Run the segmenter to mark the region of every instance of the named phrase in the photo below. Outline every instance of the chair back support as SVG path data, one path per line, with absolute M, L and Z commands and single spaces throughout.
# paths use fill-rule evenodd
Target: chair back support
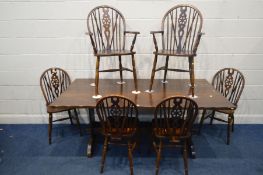
M 157 134 L 160 133 L 160 136 L 171 137 L 177 136 L 179 138 L 186 138 L 190 136 L 191 129 L 196 118 L 198 113 L 198 106 L 195 101 L 187 97 L 175 96 L 176 97 L 171 97 L 164 100 L 157 105 L 155 109 L 154 116 L 153 124 Z
M 102 132 L 106 135 L 110 136 L 114 139 L 121 139 L 124 134 L 130 133 L 130 136 L 134 135 L 136 130 L 132 130 L 137 127 L 138 117 L 138 110 L 136 105 L 132 101 L 127 98 L 120 96 L 108 96 L 99 100 L 96 105 L 96 111 L 99 119 L 102 126 Z
M 90 35 L 93 47 L 95 53 L 99 50 L 123 50 L 125 47 L 125 37 L 124 32 L 126 29 L 126 25 L 125 20 L 123 16 L 118 10 L 114 8 L 109 6 L 103 5 L 104 6 L 99 6 L 91 10 L 92 11 L 88 14 L 87 21 L 87 26 L 89 34 Z
M 50 68 L 44 71 L 41 76 L 40 79 L 40 84 L 42 92 L 46 101 L 46 105 L 48 105 L 53 102 L 56 98 L 60 96 L 61 93 L 65 91 L 70 84 L 71 82 L 70 78 L 67 72 L 60 68 L 56 68 L 56 67 L 54 68 Z
M 186 51 L 193 52 L 195 55 L 201 36 L 201 32 L 203 21 L 202 15 L 200 11 L 196 8 L 194 6 L 188 5 L 177 5 L 169 10 L 164 16 L 162 20 L 162 28 L 161 26 L 162 31 L 164 31 L 162 39 L 162 45 L 164 50 L 177 50 L 177 52 Z
M 239 70 L 232 68 L 226 68 L 219 70 L 214 76 L 212 81 L 212 85 L 213 85 L 215 89 L 228 99 L 229 101 L 235 105 L 237 105 L 238 102 L 242 93 L 245 83 L 245 79 L 243 75 Z

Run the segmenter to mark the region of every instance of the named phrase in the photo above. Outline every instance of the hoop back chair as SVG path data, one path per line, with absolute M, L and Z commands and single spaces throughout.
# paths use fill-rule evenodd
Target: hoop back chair
M 214 76 L 212 82 L 212 84 L 217 91 L 219 92 L 224 96 L 233 104 L 237 107 L 238 103 L 239 100 L 244 88 L 245 83 L 245 79 L 243 75 L 239 70 L 232 68 L 226 68 L 219 70 Z M 204 108 L 203 113 L 200 122 L 199 129 L 199 133 L 200 133 L 203 123 L 206 118 L 210 118 L 210 123 L 211 125 L 214 119 L 228 124 L 227 131 L 227 144 L 231 143 L 230 142 L 230 130 L 234 131 L 234 110 L 236 109 L 222 110 L 212 110 L 211 114 L 206 115 L 206 111 Z M 215 117 L 215 112 L 223 113 L 228 115 L 228 120 L 220 119 L 222 118 Z
M 124 97 L 120 96 L 116 96 L 107 96 L 102 98 L 97 102 L 96 107 L 96 111 L 102 127 L 101 131 L 104 136 L 104 143 L 101 163 L 101 167 L 100 172 L 103 173 L 106 155 L 108 148 L 108 144 L 112 144 L 112 143 L 116 144 L 127 145 L 128 147 L 128 157 L 130 165 L 130 174 L 133 174 L 133 164 L 132 153 L 137 143 L 136 139 L 134 139 L 138 130 L 138 110 L 136 104 L 130 100 Z
M 157 154 L 156 167 L 156 175 L 159 173 L 161 154 L 163 147 L 168 146 L 182 146 L 183 148 L 184 170 L 186 175 L 188 174 L 188 151 L 190 147 L 191 138 L 192 132 L 191 134 L 193 124 L 197 116 L 198 112 L 198 106 L 195 101 L 187 97 L 178 96 L 174 96 L 163 100 L 156 106 L 154 114 L 154 118 L 152 122 L 153 126 L 153 130 L 154 140 L 153 144 Z M 170 144 L 166 144 L 165 140 L 168 140 Z
M 151 79 L 150 83 L 149 92 L 152 92 L 152 88 L 155 74 L 156 71 L 164 70 L 163 83 L 167 83 L 167 71 L 185 72 L 189 72 L 192 94 L 194 97 L 194 85 L 195 81 L 194 68 L 194 59 L 202 35 L 201 31 L 203 22 L 202 14 L 197 8 L 191 5 L 182 4 L 175 6 L 166 12 L 162 20 L 161 27 L 161 31 L 152 31 L 154 46 L 155 46 L 153 67 L 152 68 Z M 169 59 L 171 56 L 176 57 L 188 57 L 189 67 L 186 69 L 169 68 Z M 165 56 L 166 58 L 165 65 L 161 67 L 157 68 L 156 67 L 158 56 Z M 161 38 L 162 42 L 161 49 L 159 49 L 158 43 L 156 38 L 156 34 L 161 34 Z
M 95 87 L 96 85 L 95 95 L 98 95 L 99 77 L 99 72 L 114 72 L 119 71 L 120 75 L 120 84 L 124 83 L 123 80 L 123 71 L 128 71 L 133 72 L 134 82 L 136 91 L 138 90 L 137 83 L 137 77 L 135 64 L 135 60 L 134 56 L 136 52 L 133 50 L 137 35 L 139 34 L 139 32 L 131 31 L 126 31 L 126 24 L 125 19 L 121 12 L 114 8 L 106 5 L 102 5 L 104 6 L 99 6 L 92 9 L 87 18 L 87 22 L 88 34 L 90 38 L 93 49 L 94 54 L 97 58 L 96 64 Z M 112 56 L 117 56 L 119 60 L 119 68 L 113 69 L 100 70 L 100 61 L 101 57 L 109 57 Z M 126 55 L 131 55 L 132 61 L 132 69 L 127 68 L 122 66 L 122 56 Z M 133 34 L 134 36 L 131 44 L 129 49 L 125 49 L 126 40 L 127 34 Z
M 72 112 L 74 112 L 75 117 L 77 124 L 78 127 L 80 131 L 80 135 L 82 135 L 82 133 L 78 116 L 76 109 L 66 108 L 51 108 L 47 106 L 50 104 L 57 98 L 67 89 L 71 82 L 70 78 L 67 72 L 64 70 L 60 68 L 54 67 L 55 68 L 50 68 L 44 71 L 41 76 L 40 79 L 40 86 L 44 97 L 46 102 L 47 111 L 49 115 L 49 123 L 48 130 L 49 144 L 51 144 L 52 128 L 52 123 L 58 121 L 68 120 L 69 119 L 71 124 L 73 124 L 73 120 L 72 122 L 73 117 Z M 53 113 L 64 112 L 62 111 L 67 111 L 69 116 L 69 117 L 60 118 L 60 119 L 53 120 Z

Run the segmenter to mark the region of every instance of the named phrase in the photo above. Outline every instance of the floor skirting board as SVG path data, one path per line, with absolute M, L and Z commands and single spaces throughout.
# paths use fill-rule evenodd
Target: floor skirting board
M 48 123 L 48 114 L 0 114 L 0 124 L 44 124 Z M 235 118 L 235 123 L 238 124 L 263 124 L 263 115 L 252 115 L 246 114 L 248 115 L 236 115 Z M 81 123 L 85 124 L 88 123 L 88 118 L 87 114 L 83 111 L 81 111 L 80 114 L 80 119 Z M 144 121 L 151 120 L 152 116 L 150 115 L 144 114 L 139 116 L 140 118 L 140 120 Z M 62 115 L 67 115 L 67 113 L 61 114 L 56 114 L 55 113 L 54 118 L 57 118 Z M 64 121 L 64 123 L 69 123 L 66 121 Z M 199 122 L 200 116 L 199 119 L 197 119 Z M 208 122 L 208 119 L 207 121 L 204 122 Z M 215 123 L 217 123 L 216 120 Z

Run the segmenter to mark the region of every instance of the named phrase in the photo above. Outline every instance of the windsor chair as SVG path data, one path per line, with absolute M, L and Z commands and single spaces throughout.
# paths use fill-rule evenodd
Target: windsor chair
M 202 35 L 201 30 L 202 30 L 203 18 L 201 13 L 195 6 L 182 4 L 181 5 L 177 5 L 167 11 L 162 19 L 161 27 L 161 31 L 154 31 L 150 32 L 152 35 L 155 48 L 154 55 L 154 59 L 151 76 L 150 84 L 148 92 L 153 92 L 152 88 L 155 75 L 156 71 L 164 70 L 164 76 L 162 82 L 167 83 L 167 71 L 184 72 L 189 72 L 190 77 L 191 91 L 191 95 L 194 96 L 194 86 L 195 82 L 194 65 L 194 58 L 196 55 L 197 49 Z M 188 69 L 180 69 L 169 66 L 169 61 L 170 57 L 184 57 L 188 58 L 189 65 Z M 166 58 L 164 66 L 156 68 L 158 56 L 165 56 Z M 159 49 L 158 43 L 156 37 L 157 34 L 161 35 L 161 49 Z
M 120 80 L 119 84 L 125 83 L 123 80 L 123 71 L 128 71 L 133 73 L 134 83 L 135 87 L 135 91 L 132 93 L 139 93 L 137 83 L 137 78 L 135 60 L 134 54 L 137 52 L 133 51 L 137 35 L 139 34 L 139 32 L 133 31 L 126 31 L 126 24 L 125 19 L 121 12 L 114 8 L 106 5 L 104 5 L 93 8 L 88 15 L 87 20 L 88 35 L 89 35 L 93 48 L 94 56 L 96 56 L 96 64 L 95 87 L 95 94 L 94 98 L 101 98 L 101 95 L 99 95 L 99 72 L 120 72 Z M 100 65 L 101 57 L 113 57 L 111 56 L 118 57 L 119 63 L 118 68 L 113 68 L 102 70 L 100 70 Z M 122 63 L 122 56 L 131 56 L 132 64 L 132 69 L 124 67 Z M 125 48 L 127 36 L 129 34 L 133 34 L 133 39 L 129 49 Z
M 245 83 L 245 79 L 243 75 L 239 70 L 232 68 L 226 68 L 219 70 L 214 76 L 212 82 L 213 87 L 220 93 L 227 98 L 229 102 L 230 102 L 235 106 L 237 107 L 238 103 L 239 100 L 244 88 Z M 232 111 L 231 109 L 227 110 L 221 110 L 217 109 L 213 110 L 207 115 L 206 116 L 207 110 L 205 109 L 204 108 L 203 113 L 200 122 L 199 128 L 199 132 L 200 134 L 203 123 L 205 119 L 210 118 L 210 124 L 212 124 L 213 120 L 217 120 L 228 124 L 227 131 L 227 144 L 230 144 L 230 136 L 231 130 L 234 131 L 234 108 Z M 216 112 L 220 113 L 227 114 L 228 117 L 227 120 L 218 117 L 214 117 Z
M 71 82 L 71 81 L 70 77 L 66 71 L 60 68 L 54 67 L 55 68 L 50 68 L 44 71 L 41 76 L 40 79 L 40 84 L 41 90 L 45 99 L 47 108 L 47 111 L 49 115 L 48 132 L 48 136 L 49 144 L 53 143 L 52 142 L 51 140 L 52 136 L 52 123 L 54 122 L 66 120 L 70 120 L 70 123 L 73 124 L 73 117 L 72 112 L 74 112 L 74 114 L 80 133 L 81 136 L 82 134 L 78 114 L 76 110 L 77 109 L 68 108 L 66 107 L 54 108 L 47 106 L 50 104 L 56 99 L 67 89 Z M 63 112 L 65 111 L 69 112 L 68 113 L 69 117 L 65 117 L 54 120 L 53 119 L 53 113 Z
M 191 139 L 192 133 L 192 127 L 195 120 L 198 114 L 198 106 L 195 101 L 187 97 L 177 96 L 173 96 L 175 97 L 170 97 L 162 101 L 156 106 L 154 114 L 154 118 L 152 122 L 154 139 L 153 144 L 157 154 L 155 175 L 159 175 L 159 171 L 161 156 L 162 149 L 165 147 L 177 146 L 181 146 L 183 149 L 184 171 L 186 175 L 188 174 L 188 152 L 190 148 Z
M 101 124 L 101 132 L 104 136 L 104 141 L 100 172 L 103 173 L 107 150 L 109 144 L 117 144 L 126 145 L 128 148 L 128 157 L 130 165 L 130 174 L 133 175 L 133 164 L 132 153 L 138 142 L 134 139 L 138 130 L 139 121 L 138 118 L 138 110 L 136 104 L 127 98 L 122 96 L 115 95 L 111 96 L 107 96 L 102 98 L 97 102 L 96 107 L 96 111 Z

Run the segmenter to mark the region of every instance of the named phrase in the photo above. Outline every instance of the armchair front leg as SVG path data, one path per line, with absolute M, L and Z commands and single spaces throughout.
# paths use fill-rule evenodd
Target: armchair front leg
M 138 34 L 140 34 L 140 32 L 134 31 L 126 31 L 125 30 L 124 35 L 129 34 L 133 34 L 134 35 L 130 49 L 131 53 L 133 51 L 136 40 Z
M 155 34 L 157 34 L 158 33 L 163 35 L 164 32 L 162 31 L 152 31 L 149 33 L 153 35 L 153 40 L 155 47 L 156 52 L 158 52 L 158 45 L 157 40 Z
M 93 49 L 95 56 L 97 54 L 97 50 L 96 45 L 92 36 L 93 36 L 93 33 L 89 32 L 90 33 L 86 32 L 86 35 L 89 35 Z
M 201 39 L 202 35 L 206 34 L 201 32 L 199 34 L 198 32 L 197 40 L 194 47 L 193 52 L 196 53 L 197 49 L 198 46 Z

